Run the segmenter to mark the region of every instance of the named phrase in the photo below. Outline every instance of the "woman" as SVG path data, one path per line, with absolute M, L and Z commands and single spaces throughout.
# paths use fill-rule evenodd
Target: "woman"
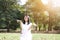
M 32 23 L 30 23 L 29 18 L 29 16 L 25 15 L 24 17 L 24 21 L 23 22 L 20 20 L 21 32 L 20 40 L 32 40 L 32 36 L 31 31 Z M 36 26 L 36 24 L 34 24 L 32 25 Z M 18 21 L 18 20 L 17 19 L 17 21 Z

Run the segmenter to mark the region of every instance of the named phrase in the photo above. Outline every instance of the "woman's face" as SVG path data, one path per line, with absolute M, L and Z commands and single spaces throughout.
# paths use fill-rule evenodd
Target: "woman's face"
M 28 17 L 26 15 L 24 18 L 25 22 L 29 21 L 28 20 Z

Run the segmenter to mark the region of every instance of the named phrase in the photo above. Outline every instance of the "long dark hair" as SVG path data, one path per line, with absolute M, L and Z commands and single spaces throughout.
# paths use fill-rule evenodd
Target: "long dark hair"
M 28 22 L 27 20 L 28 24 L 30 23 L 30 19 L 28 17 Z M 25 24 L 25 20 L 23 18 L 23 24 Z M 29 15 L 26 15 L 23 17 L 27 16 Z

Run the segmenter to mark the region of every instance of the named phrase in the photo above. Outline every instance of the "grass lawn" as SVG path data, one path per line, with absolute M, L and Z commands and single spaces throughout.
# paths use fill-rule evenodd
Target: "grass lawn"
M 60 40 L 60 34 L 46 34 L 36 33 L 31 35 L 33 35 L 33 40 Z M 20 33 L 0 33 L 0 40 L 19 40 L 20 36 Z

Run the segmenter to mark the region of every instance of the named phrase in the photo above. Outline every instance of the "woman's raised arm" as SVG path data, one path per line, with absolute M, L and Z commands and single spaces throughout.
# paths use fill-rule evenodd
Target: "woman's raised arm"
M 17 20 L 17 23 L 20 23 L 20 26 L 22 26 L 22 21 L 21 20 Z
M 28 30 L 29 30 L 33 27 L 31 26 L 36 26 L 34 27 L 38 26 L 34 23 L 29 24 L 31 25 Z
M 33 26 L 37 26 L 37 24 L 33 23 L 32 24 Z
M 17 23 L 21 24 L 20 25 L 20 30 L 22 31 L 22 21 L 21 20 L 17 20 Z M 21 32 L 21 33 L 22 33 L 23 32 Z
M 21 20 L 17 20 L 17 23 L 21 22 L 19 21 Z

